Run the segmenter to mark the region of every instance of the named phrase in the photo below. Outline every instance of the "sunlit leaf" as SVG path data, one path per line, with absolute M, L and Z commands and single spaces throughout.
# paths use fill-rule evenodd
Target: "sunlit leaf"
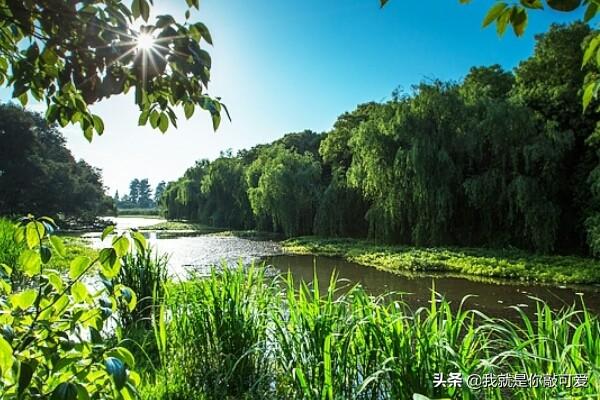
M 89 257 L 83 256 L 79 256 L 71 261 L 69 271 L 69 277 L 72 279 L 76 279 L 80 277 L 83 273 L 89 266 L 91 261 Z

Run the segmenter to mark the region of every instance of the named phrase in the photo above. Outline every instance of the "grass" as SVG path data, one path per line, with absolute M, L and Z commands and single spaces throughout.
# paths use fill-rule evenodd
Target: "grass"
M 340 257 L 348 261 L 392 272 L 411 271 L 430 271 L 447 272 L 469 276 L 504 278 L 525 281 L 551 283 L 585 284 L 600 283 L 600 261 L 594 259 L 571 256 L 553 256 L 533 254 L 518 250 L 498 250 L 478 248 L 419 248 L 404 246 L 376 244 L 368 241 L 351 239 L 326 239 L 315 237 L 301 237 L 287 240 L 282 243 L 284 251 L 291 254 L 308 254 Z
M 132 253 L 127 254 L 123 259 L 120 273 L 116 278 L 114 283 L 125 285 L 131 289 L 136 293 L 137 301 L 135 309 L 131 312 L 127 312 L 124 308 L 119 315 L 121 328 L 127 329 L 135 329 L 139 327 L 149 327 L 151 323 L 153 312 L 160 301 L 162 301 L 164 294 L 164 286 L 167 281 L 168 275 L 168 256 L 159 254 L 152 248 L 149 248 L 143 251 L 138 250 Z
M 267 279 L 260 268 L 224 268 L 213 271 L 211 277 L 170 285 L 159 315 L 155 318 L 156 346 L 161 361 L 155 371 L 147 371 L 142 389 L 143 397 L 155 399 L 305 399 L 309 400 L 368 399 L 411 399 L 416 393 L 432 398 L 464 399 L 598 398 L 600 391 L 600 321 L 582 306 L 554 311 L 539 301 L 536 317 L 531 318 L 516 308 L 517 321 L 494 319 L 476 311 L 453 307 L 433 292 L 429 306 L 412 309 L 404 302 L 385 297 L 370 297 L 358 286 L 349 291 L 339 292 L 335 275 L 327 283 L 326 295 L 320 295 L 319 282 L 297 284 L 291 277 Z M 588 385 L 570 389 L 565 386 L 509 389 L 434 387 L 435 373 L 458 373 L 463 379 L 472 374 L 587 374 Z
M 117 212 L 118 216 L 132 216 L 141 217 L 145 216 L 152 217 L 160 217 L 160 210 L 156 208 L 133 208 L 131 209 L 118 209 Z
M 187 221 L 175 221 L 171 220 L 142 228 L 142 230 L 157 231 L 182 232 L 191 233 L 199 235 L 211 235 L 218 236 L 235 237 L 252 240 L 281 240 L 282 236 L 276 233 L 252 230 L 230 230 L 227 228 L 222 228 L 214 227 L 199 223 Z
M 165 221 L 154 225 L 143 227 L 143 230 L 162 231 L 191 231 L 199 233 L 199 234 L 210 233 L 225 231 L 227 229 L 217 228 L 198 223 L 186 221 Z

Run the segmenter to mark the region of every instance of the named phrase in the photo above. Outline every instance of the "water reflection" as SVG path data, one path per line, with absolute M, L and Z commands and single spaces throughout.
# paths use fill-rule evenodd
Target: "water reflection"
M 295 278 L 311 282 L 316 267 L 317 275 L 321 284 L 326 284 L 334 270 L 339 274 L 339 278 L 355 283 L 359 283 L 371 294 L 376 295 L 385 294 L 393 291 L 408 293 L 402 298 L 414 307 L 427 306 L 431 298 L 432 287 L 457 306 L 465 295 L 470 294 L 477 296 L 468 299 L 466 303 L 467 307 L 477 309 L 490 315 L 508 317 L 514 316 L 515 312 L 509 306 L 519 306 L 531 315 L 535 312 L 535 301 L 531 297 L 541 298 L 556 310 L 575 303 L 580 304 L 582 298 L 587 307 L 597 313 L 600 312 L 600 286 L 589 286 L 559 287 L 535 285 L 524 285 L 513 283 L 493 283 L 477 282 L 455 277 L 428 275 L 412 276 L 398 275 L 333 258 L 306 256 L 283 256 L 269 257 L 266 261 L 285 274 L 289 270 Z

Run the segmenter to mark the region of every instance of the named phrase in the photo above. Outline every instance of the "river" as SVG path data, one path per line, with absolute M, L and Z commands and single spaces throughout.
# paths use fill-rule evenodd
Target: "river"
M 290 272 L 296 280 L 312 281 L 314 270 L 322 284 L 327 283 L 331 275 L 335 270 L 348 286 L 359 282 L 369 294 L 378 295 L 393 292 L 404 292 L 403 299 L 413 306 L 426 306 L 430 300 L 432 287 L 456 306 L 466 294 L 475 295 L 466 302 L 468 308 L 474 308 L 494 316 L 510 317 L 516 315 L 511 306 L 518 306 L 531 315 L 535 312 L 535 298 L 541 298 L 556 310 L 566 305 L 585 303 L 586 307 L 600 314 L 600 285 L 571 285 L 567 286 L 522 284 L 506 280 L 495 280 L 483 282 L 458 277 L 439 274 L 423 274 L 399 275 L 352 263 L 337 258 L 285 255 L 277 242 L 269 241 L 257 241 L 228 236 L 209 235 L 193 236 L 185 235 L 180 237 L 172 233 L 150 232 L 148 234 L 150 244 L 163 254 L 170 254 L 169 264 L 170 274 L 175 277 L 185 278 L 189 271 L 206 275 L 215 264 L 240 262 L 247 264 L 253 261 L 265 261 L 273 274 Z M 120 217 L 113 219 L 119 229 L 150 226 L 162 221 L 157 219 Z M 95 246 L 101 246 L 99 234 L 88 235 Z

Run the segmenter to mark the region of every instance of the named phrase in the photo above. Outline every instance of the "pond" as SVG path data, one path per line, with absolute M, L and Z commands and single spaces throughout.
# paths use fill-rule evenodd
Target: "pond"
M 399 275 L 352 263 L 337 258 L 284 255 L 280 245 L 272 241 L 255 241 L 236 237 L 212 235 L 191 236 L 187 234 L 180 237 L 172 232 L 148 232 L 150 244 L 159 251 L 170 255 L 170 274 L 184 279 L 192 271 L 206 275 L 214 264 L 241 262 L 247 264 L 253 261 L 265 261 L 270 266 L 272 273 L 291 273 L 296 280 L 312 281 L 315 269 L 321 285 L 326 285 L 334 269 L 347 284 L 360 283 L 369 294 L 378 295 L 393 291 L 406 293 L 402 298 L 414 307 L 427 306 L 431 298 L 432 287 L 455 305 L 459 304 L 463 297 L 468 294 L 476 296 L 467 300 L 467 306 L 494 316 L 508 317 L 515 316 L 515 311 L 510 306 L 518 306 L 531 315 L 535 312 L 535 297 L 542 299 L 555 309 L 583 301 L 590 310 L 600 314 L 600 285 L 573 285 L 567 286 L 520 284 L 513 281 L 501 280 L 479 281 L 441 274 L 421 274 Z M 152 225 L 148 219 L 115 218 L 118 228 L 129 228 L 134 223 Z M 99 235 L 91 235 L 92 241 L 97 247 L 101 245 Z

